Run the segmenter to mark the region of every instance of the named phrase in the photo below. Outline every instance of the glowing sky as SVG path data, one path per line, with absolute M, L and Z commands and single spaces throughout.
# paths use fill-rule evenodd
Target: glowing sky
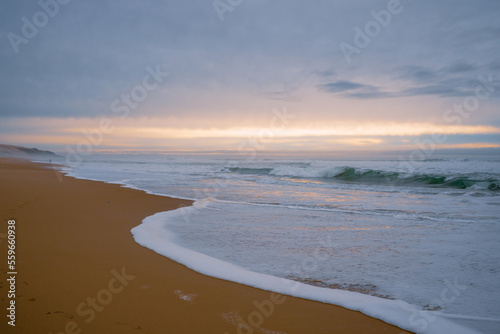
M 66 147 L 90 142 L 94 151 L 113 149 L 158 150 L 295 150 L 410 149 L 427 142 L 443 148 L 500 147 L 500 2 L 496 0 L 470 1 L 455 0 L 317 1 L 282 0 L 150 1 L 67 1 L 59 0 L 21 1 L 7 0 L 0 3 L 0 29 L 3 42 L 0 47 L 0 143 L 64 151 Z

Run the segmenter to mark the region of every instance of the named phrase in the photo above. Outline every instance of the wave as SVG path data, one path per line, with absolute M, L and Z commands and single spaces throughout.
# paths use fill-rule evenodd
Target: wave
M 315 286 L 289 279 L 256 272 L 237 265 L 210 256 L 185 247 L 177 242 L 176 234 L 169 229 L 169 222 L 185 218 L 209 206 L 213 199 L 198 200 L 189 207 L 184 207 L 176 210 L 157 213 L 144 219 L 142 223 L 131 230 L 134 240 L 139 244 L 153 251 L 204 275 L 213 277 L 285 295 L 336 305 L 357 311 L 410 331 L 426 334 L 448 333 L 473 334 L 477 332 L 441 316 L 439 312 L 424 310 L 415 305 L 410 304 L 400 300 L 391 300 L 357 292 Z M 453 315 L 449 316 L 461 319 L 461 315 Z
M 348 167 L 326 167 L 322 168 L 306 167 L 280 166 L 281 167 L 268 168 L 225 167 L 224 171 L 241 174 L 261 176 L 268 175 L 295 178 L 312 178 L 329 179 L 333 181 L 341 182 L 373 184 L 393 186 L 418 186 L 441 187 L 459 189 L 491 190 L 496 191 L 500 191 L 500 178 L 490 175 L 483 175 L 472 173 L 460 175 L 441 175 L 395 172 L 397 171 L 386 171 Z
M 270 175 L 274 168 L 254 168 L 234 167 L 227 167 L 223 169 L 226 171 L 242 174 L 266 175 Z
M 137 243 L 177 262 L 201 274 L 289 296 L 307 299 L 340 306 L 357 311 L 407 330 L 426 334 L 451 333 L 472 334 L 477 332 L 440 316 L 437 312 L 422 310 L 418 307 L 400 300 L 390 300 L 350 291 L 313 286 L 292 280 L 252 271 L 234 264 L 220 260 L 185 247 L 176 242 L 176 234 L 168 229 L 169 221 L 179 219 L 183 219 L 198 210 L 202 210 L 208 206 L 211 199 L 196 201 L 191 207 L 186 207 L 171 211 L 157 213 L 144 219 L 140 225 L 135 227 L 131 230 L 134 239 Z M 415 318 L 424 320 L 424 317 L 434 319 L 422 326 Z

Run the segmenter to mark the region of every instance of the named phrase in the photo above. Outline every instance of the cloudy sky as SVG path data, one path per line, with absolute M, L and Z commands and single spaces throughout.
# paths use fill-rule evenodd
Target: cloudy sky
M 424 145 L 449 148 L 500 147 L 500 2 L 496 0 L 359 0 L 215 0 L 168 1 L 142 0 L 100 1 L 54 0 L 4 0 L 0 5 L 0 142 L 63 151 L 70 147 L 97 151 L 113 149 L 182 150 L 238 150 L 252 148 L 275 150 L 358 150 L 409 149 Z

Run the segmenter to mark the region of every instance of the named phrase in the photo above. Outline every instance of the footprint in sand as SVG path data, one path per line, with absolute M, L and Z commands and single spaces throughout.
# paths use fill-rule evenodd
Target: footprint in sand
M 61 311 L 57 311 L 51 312 L 50 311 L 45 314 L 50 315 L 54 315 L 70 319 L 73 319 L 74 317 L 73 315 L 65 313 L 66 312 Z
M 182 300 L 189 302 L 193 302 L 193 301 L 197 295 L 195 294 L 187 294 L 180 290 L 175 290 L 174 293 Z
M 225 313 L 221 314 L 221 317 L 228 323 L 233 325 L 237 327 L 242 323 L 240 323 L 241 315 L 236 311 L 232 311 Z M 257 328 L 256 327 L 257 333 L 264 334 L 287 334 L 286 332 L 276 331 L 261 327 Z
M 143 331 L 142 327 L 138 325 L 134 325 L 126 323 L 118 322 L 114 325 L 116 326 L 126 330 Z

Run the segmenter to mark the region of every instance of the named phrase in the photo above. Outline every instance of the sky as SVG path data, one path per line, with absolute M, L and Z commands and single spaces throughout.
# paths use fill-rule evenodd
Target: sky
M 280 150 L 293 151 L 328 151 L 500 147 L 500 2 L 496 0 L 376 0 L 355 1 L 351 0 L 197 0 L 187 1 L 123 0 L 119 1 L 95 0 L 4 0 L 0 5 L 0 143 L 48 149 L 60 152 L 74 151 L 91 153 L 109 150 L 252 151 Z

